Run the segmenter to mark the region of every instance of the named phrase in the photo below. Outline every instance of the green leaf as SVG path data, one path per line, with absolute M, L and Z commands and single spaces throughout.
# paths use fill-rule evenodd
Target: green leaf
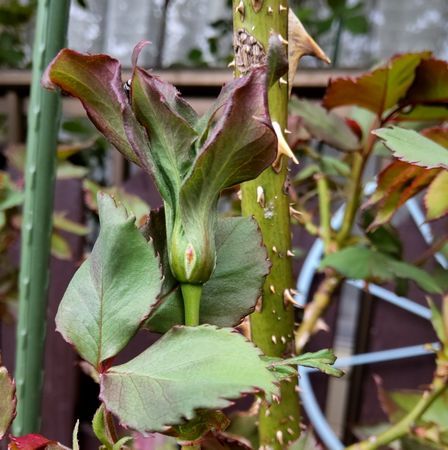
M 270 264 L 267 258 L 267 253 L 262 243 L 257 224 L 254 219 L 238 217 L 218 220 L 215 237 L 217 256 L 215 269 L 210 279 L 204 284 L 201 301 L 200 322 L 225 327 L 233 327 L 254 310 L 256 302 L 261 293 L 261 288 L 265 277 L 269 271 Z M 163 333 L 169 330 L 172 326 L 183 324 L 184 318 L 184 310 L 182 298 L 178 284 L 172 275 L 169 267 L 167 254 L 163 243 L 165 241 L 163 213 L 156 214 L 152 212 L 148 233 L 154 240 L 157 252 L 161 255 L 164 272 L 164 287 L 162 293 L 163 300 L 147 321 L 145 327 L 152 331 Z
M 288 448 L 288 450 L 316 450 L 321 449 L 315 437 L 311 431 L 307 429 L 307 431 L 301 433 L 300 438 L 295 442 L 291 444 Z
M 71 179 L 76 178 L 83 178 L 87 175 L 89 171 L 86 167 L 78 165 L 73 164 L 67 161 L 57 161 L 57 171 L 56 178 L 59 180 Z
M 0 366 L 0 399 L 1 397 L 0 406 L 0 440 L 4 437 L 8 430 L 10 425 L 16 414 L 16 394 L 15 383 L 10 377 L 8 372 L 5 367 Z
M 326 256 L 321 262 L 320 268 L 331 267 L 347 278 L 366 280 L 378 279 L 382 281 L 387 281 L 392 280 L 396 277 L 413 280 L 423 289 L 428 292 L 441 293 L 441 290 L 437 282 L 428 274 L 424 271 L 414 266 L 392 258 L 391 257 L 365 247 L 357 246 L 352 246 Z
M 286 359 L 267 357 L 262 358 L 268 362 L 268 369 L 275 371 L 281 369 L 285 366 L 295 366 L 299 365 L 312 368 L 315 368 L 326 374 L 337 377 L 340 377 L 344 375 L 343 371 L 332 366 L 336 360 L 336 357 L 331 349 L 323 349 L 316 352 L 310 352 L 297 356 Z
M 134 224 L 135 218 L 127 215 L 126 210 L 121 206 L 117 206 L 112 198 L 104 194 L 99 194 L 100 234 L 91 254 L 75 274 L 66 291 L 60 305 L 56 318 L 57 328 L 68 342 L 72 343 L 80 355 L 100 372 L 104 361 L 115 356 L 128 342 L 156 304 L 161 285 L 159 264 L 152 245 L 145 240 Z
M 405 108 L 401 113 L 394 118 L 397 122 L 401 121 L 406 122 L 422 122 L 439 123 L 448 120 L 448 106 L 434 106 L 420 105 L 416 105 L 413 107 Z
M 98 212 L 97 195 L 100 191 L 108 194 L 122 204 L 130 212 L 136 217 L 136 222 L 138 226 L 144 225 L 150 212 L 150 206 L 142 199 L 136 195 L 130 194 L 123 189 L 115 186 L 107 187 L 100 186 L 91 180 L 87 179 L 83 181 L 83 190 L 85 194 L 84 200 L 87 206 L 92 210 Z
M 290 102 L 291 111 L 301 117 L 305 128 L 311 133 L 314 138 L 323 141 L 337 149 L 348 151 L 353 151 L 359 149 L 361 145 L 358 138 L 353 132 L 345 120 L 336 114 L 328 111 L 316 103 L 304 100 L 300 100 L 294 97 Z
M 405 162 L 425 168 L 436 168 L 438 167 L 448 169 L 448 149 L 428 138 L 413 130 L 404 129 L 399 127 L 393 127 L 389 128 L 376 129 L 373 133 L 383 140 L 385 144 L 393 153 L 395 157 Z
M 125 436 L 120 439 L 112 446 L 112 450 L 121 450 L 127 447 L 124 445 L 130 442 L 133 441 L 134 438 L 131 436 Z
M 101 404 L 95 413 L 92 422 L 92 428 L 94 433 L 96 437 L 107 450 L 111 450 L 113 446 L 113 442 L 109 438 L 106 429 L 105 417 L 104 412 L 104 404 Z
M 388 224 L 380 226 L 373 231 L 372 232 L 370 226 L 373 220 L 373 216 L 369 211 L 365 211 L 362 217 L 362 227 L 365 231 L 366 236 L 374 247 L 380 252 L 391 256 L 398 259 L 401 258 L 403 247 L 397 230 L 392 225 Z
M 445 326 L 443 318 L 441 312 L 434 302 L 429 298 L 427 298 L 430 307 L 432 316 L 431 321 L 434 329 L 441 343 L 447 342 L 447 338 L 445 330 Z
M 230 421 L 223 412 L 210 410 L 197 410 L 194 418 L 182 424 L 174 426 L 167 434 L 174 436 L 181 441 L 194 441 L 200 438 L 213 429 L 214 432 L 222 431 L 226 429 L 230 423 Z
M 62 260 L 70 260 L 72 257 L 72 253 L 71 248 L 69 242 L 59 234 L 54 232 L 51 235 L 51 252 L 52 256 Z
M 228 329 L 219 329 L 206 325 L 195 327 L 175 327 L 144 352 L 126 364 L 114 367 L 102 375 L 100 396 L 109 410 L 119 417 L 122 423 L 140 432 L 161 431 L 167 426 L 174 425 L 193 418 L 197 409 L 221 409 L 231 405 L 230 399 L 235 399 L 246 393 L 264 391 L 269 398 L 277 389 L 274 385 L 275 379 L 261 360 L 259 351 L 242 336 Z
M 424 198 L 427 213 L 426 216 L 428 220 L 433 220 L 438 219 L 448 214 L 448 171 L 444 170 L 439 173 L 430 185 Z
M 118 61 L 106 55 L 87 55 L 68 49 L 63 49 L 57 55 L 45 72 L 42 83 L 47 89 L 54 89 L 58 87 L 63 91 L 80 100 L 90 119 L 100 132 L 127 158 L 138 165 L 144 165 L 146 161 L 140 158 L 148 144 L 146 133 L 133 114 L 121 82 L 121 67 Z
M 385 391 L 380 392 L 383 407 L 387 413 L 392 423 L 398 422 L 413 409 L 420 399 L 423 393 L 422 391 Z M 448 394 L 445 392 L 437 398 L 434 402 L 416 422 L 416 426 L 423 426 L 429 424 L 437 424 L 443 430 L 448 429 Z
M 343 22 L 344 27 L 353 34 L 366 34 L 369 30 L 369 23 L 366 17 L 361 15 L 358 15 L 345 18 Z
M 351 170 L 350 166 L 344 162 L 336 158 L 328 156 L 322 156 L 320 163 L 320 167 L 323 172 L 327 175 L 332 176 L 340 176 L 348 178 L 350 174 Z
M 79 429 L 79 419 L 78 419 L 73 430 L 72 437 L 72 450 L 80 450 L 79 447 L 78 435 Z
M 71 220 L 66 217 L 66 213 L 56 212 L 53 215 L 53 227 L 59 230 L 68 232 L 78 236 L 84 236 L 89 233 L 90 229 L 86 226 L 77 222 Z
M 395 105 L 403 98 L 414 81 L 416 69 L 422 60 L 429 58 L 431 54 L 430 52 L 421 52 L 419 53 L 409 53 L 397 56 L 391 59 L 384 65 L 372 71 L 355 78 L 338 78 L 331 81 L 324 98 L 323 104 L 326 108 L 331 109 L 339 106 L 356 105 L 369 110 L 381 117 L 383 113 L 391 108 Z
M 24 195 L 22 191 L 14 184 L 10 177 L 6 172 L 0 171 L 0 211 L 4 211 L 21 205 L 24 200 Z
M 328 6 L 334 11 L 340 12 L 340 11 L 345 9 L 347 1 L 348 0 L 327 0 Z

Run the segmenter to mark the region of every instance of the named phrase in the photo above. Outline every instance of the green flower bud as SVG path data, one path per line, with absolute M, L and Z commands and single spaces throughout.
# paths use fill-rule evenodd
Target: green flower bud
M 171 269 L 177 280 L 183 283 L 198 284 L 202 284 L 208 281 L 215 267 L 216 257 L 216 253 L 214 237 L 214 220 L 210 218 L 203 221 L 197 220 L 184 223 L 178 218 L 176 218 L 171 236 L 169 256 Z

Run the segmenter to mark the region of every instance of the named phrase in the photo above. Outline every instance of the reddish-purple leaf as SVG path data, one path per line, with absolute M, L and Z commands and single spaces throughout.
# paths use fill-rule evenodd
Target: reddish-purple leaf
M 436 127 L 427 128 L 421 131 L 421 134 L 437 143 L 442 146 L 448 149 L 448 126 L 434 126 Z
M 10 436 L 10 443 L 8 447 L 11 450 L 36 450 L 45 449 L 49 445 L 54 445 L 58 443 L 48 439 L 40 435 L 36 434 L 30 434 L 20 437 Z
M 135 151 L 147 148 L 148 144 L 144 129 L 137 121 L 132 111 L 122 84 L 120 62 L 106 55 L 85 55 L 69 49 L 62 49 L 46 70 L 42 82 L 44 87 L 51 89 L 58 87 L 68 94 L 79 99 L 82 103 L 89 117 L 98 129 L 123 155 L 136 164 L 148 167 L 148 163 Z M 130 134 L 133 138 L 131 143 L 129 139 Z
M 380 116 L 387 110 L 395 105 L 403 98 L 414 81 L 416 69 L 422 60 L 429 58 L 431 54 L 430 52 L 423 52 L 419 53 L 410 53 L 396 56 L 387 62 L 387 64 L 372 71 L 355 78 L 339 78 L 331 81 L 323 101 L 323 104 L 326 108 L 331 109 L 339 106 L 356 105 L 367 109 Z
M 408 200 L 427 187 L 439 172 L 439 169 L 433 169 L 429 170 L 400 161 L 394 161 L 382 171 L 378 177 L 378 185 L 376 191 L 366 203 L 364 207 L 372 206 L 377 203 L 378 207 L 374 221 L 369 225 L 369 230 L 375 229 L 379 226 L 389 222 L 397 210 Z
M 431 58 L 422 61 L 416 71 L 416 75 L 413 83 L 405 99 L 405 103 L 448 103 L 448 62 L 446 61 Z
M 196 200 L 205 205 L 209 205 L 214 202 L 221 190 L 256 177 L 274 161 L 277 148 L 277 139 L 274 131 L 271 127 L 267 104 L 266 85 L 266 67 L 254 69 L 247 77 L 237 79 L 225 86 L 211 111 L 205 116 L 209 123 L 216 119 L 216 124 L 204 143 L 196 160 L 191 175 L 186 179 L 182 188 L 182 194 L 191 201 Z M 222 115 L 217 117 L 218 111 L 223 107 Z

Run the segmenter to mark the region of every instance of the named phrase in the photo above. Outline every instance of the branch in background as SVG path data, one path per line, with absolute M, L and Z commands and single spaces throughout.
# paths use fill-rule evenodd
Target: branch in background
M 165 47 L 166 39 L 166 33 L 167 19 L 168 11 L 171 0 L 165 0 L 162 8 L 162 12 L 160 20 L 160 28 L 158 42 L 158 51 L 155 62 L 155 68 L 162 68 L 163 56 Z

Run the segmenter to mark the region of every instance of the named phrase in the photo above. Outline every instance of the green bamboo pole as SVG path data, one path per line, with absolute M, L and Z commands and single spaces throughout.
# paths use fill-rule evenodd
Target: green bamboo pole
M 17 415 L 13 427 L 14 435 L 20 435 L 38 432 L 40 427 L 40 413 L 43 376 L 43 361 L 46 325 L 47 293 L 49 281 L 49 258 L 51 239 L 56 150 L 60 111 L 60 94 L 45 91 L 40 84 L 44 70 L 56 54 L 65 45 L 70 0 L 39 0 L 37 14 L 36 31 L 34 44 L 31 94 L 28 121 L 27 154 L 25 173 L 25 201 L 23 215 L 21 255 L 19 316 L 17 328 L 16 376 L 18 402 Z
M 251 328 L 252 340 L 266 355 L 280 357 L 288 353 L 293 345 L 294 313 L 292 305 L 287 301 L 290 295 L 289 290 L 293 284 L 292 273 L 289 199 L 285 192 L 288 161 L 284 158 L 281 169 L 278 174 L 270 167 L 255 180 L 245 183 L 242 187 L 242 215 L 254 216 L 258 222 L 272 263 L 272 268 L 263 288 L 262 306 L 251 317 Z M 300 412 L 296 380 L 281 383 L 281 395 L 278 402 L 274 402 L 270 407 L 262 406 L 259 413 L 259 429 L 260 447 L 281 450 L 287 448 L 288 443 L 298 439 L 300 432 Z M 248 35 L 253 36 L 266 52 L 271 31 L 278 33 L 286 40 L 288 35 L 288 5 L 286 0 L 267 0 L 263 1 L 249 0 L 233 0 L 235 34 L 243 28 Z M 270 114 L 273 122 L 278 122 L 283 130 L 287 125 L 288 87 L 286 83 L 276 82 L 268 92 Z

